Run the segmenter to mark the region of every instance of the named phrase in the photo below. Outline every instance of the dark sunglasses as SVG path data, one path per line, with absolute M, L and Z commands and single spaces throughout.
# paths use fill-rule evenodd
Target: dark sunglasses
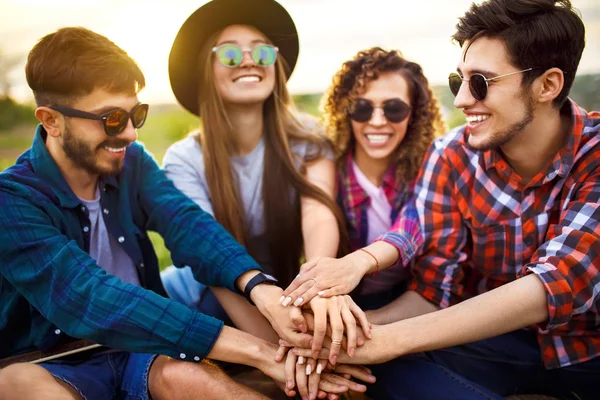
M 404 121 L 409 115 L 412 107 L 410 106 L 399 98 L 393 98 L 384 101 L 381 107 L 385 117 L 390 123 L 398 123 Z M 360 123 L 368 122 L 372 117 L 375 107 L 371 101 L 361 98 L 357 98 L 348 116 L 353 120 Z
M 470 79 L 466 79 L 455 73 L 451 73 L 448 78 L 450 89 L 454 96 L 458 94 L 463 82 L 468 82 L 470 91 L 472 95 L 476 100 L 481 101 L 486 98 L 488 91 L 488 82 L 515 74 L 527 72 L 537 68 L 534 67 L 513 72 L 491 78 L 487 78 L 483 75 L 479 73 L 475 73 L 471 75 Z
M 149 104 L 138 103 L 130 112 L 119 108 L 107 112 L 100 115 L 59 105 L 53 105 L 48 107 L 68 117 L 88 119 L 102 121 L 105 133 L 110 136 L 115 136 L 124 131 L 130 118 L 135 129 L 143 127 L 148 113 Z
M 243 57 L 246 52 L 250 53 L 252 59 L 257 66 L 267 67 L 274 64 L 277 58 L 278 48 L 267 44 L 258 44 L 251 48 L 244 49 L 234 44 L 223 44 L 212 48 L 212 50 L 216 55 L 219 61 L 223 66 L 233 68 L 238 66 L 242 63 Z

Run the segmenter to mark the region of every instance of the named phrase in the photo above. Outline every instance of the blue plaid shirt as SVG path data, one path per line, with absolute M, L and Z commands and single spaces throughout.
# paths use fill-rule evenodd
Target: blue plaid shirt
M 146 230 L 156 231 L 162 236 L 175 264 L 191 266 L 197 280 L 212 286 L 220 286 L 235 290 L 234 281 L 245 271 L 260 268 L 241 246 L 208 214 L 176 189 L 141 145 L 134 143 L 127 149 L 123 170 L 115 176 L 100 181 L 101 205 L 109 234 L 117 239 L 136 266 L 143 288 L 123 282 L 100 267 L 89 255 L 89 220 L 87 210 L 67 184 L 45 146 L 46 131 L 38 126 L 32 147 L 20 156 L 15 165 L 0 173 L 0 358 L 37 349 L 47 350 L 71 337 L 88 339 L 107 346 L 128 351 L 161 354 L 190 361 L 199 361 L 208 354 L 220 333 L 223 323 L 167 298 L 160 280 L 157 259 Z

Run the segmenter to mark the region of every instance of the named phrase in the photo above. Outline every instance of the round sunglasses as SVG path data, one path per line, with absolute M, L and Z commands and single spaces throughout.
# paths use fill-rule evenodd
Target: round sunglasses
M 458 94 L 463 82 L 468 82 L 470 91 L 472 95 L 476 100 L 481 101 L 486 98 L 488 91 L 488 82 L 496 80 L 505 77 L 534 70 L 537 67 L 533 67 L 522 70 L 509 73 L 491 78 L 487 78 L 483 75 L 479 73 L 472 74 L 470 78 L 466 79 L 455 73 L 451 73 L 448 78 L 449 85 L 450 89 L 454 96 Z
M 215 46 L 212 50 L 216 55 L 220 63 L 225 67 L 234 68 L 242 64 L 244 53 L 250 53 L 252 59 L 257 66 L 267 67 L 275 63 L 279 49 L 274 46 L 266 44 L 258 44 L 251 48 L 242 48 L 236 45 L 227 43 L 219 46 Z
M 366 99 L 357 98 L 349 114 L 349 117 L 356 122 L 363 123 L 370 121 L 375 108 L 382 108 L 385 118 L 391 123 L 398 123 L 404 121 L 409 115 L 412 108 L 404 101 L 398 98 L 394 98 L 386 100 L 383 102 L 381 107 L 375 107 L 372 102 Z
M 68 117 L 88 119 L 102 121 L 105 133 L 110 136 L 116 136 L 125 130 L 130 119 L 131 119 L 133 126 L 137 129 L 143 126 L 148 113 L 149 104 L 139 103 L 129 112 L 119 108 L 107 112 L 102 114 L 96 114 L 68 107 L 57 105 L 52 105 L 48 107 Z

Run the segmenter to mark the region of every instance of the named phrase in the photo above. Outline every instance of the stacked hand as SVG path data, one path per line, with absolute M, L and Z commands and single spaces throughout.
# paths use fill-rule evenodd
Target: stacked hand
M 294 386 L 305 398 L 337 398 L 337 394 L 350 390 L 365 391 L 366 387 L 351 381 L 353 377 L 368 382 L 373 382 L 375 378 L 365 368 L 346 365 L 337 366 L 337 359 L 342 347 L 350 357 L 354 356 L 357 346 L 362 346 L 371 335 L 371 329 L 365 314 L 349 296 L 315 297 L 311 300 L 303 303 L 303 307 L 284 307 L 272 299 L 280 297 L 283 292 L 280 288 L 269 286 L 253 293 L 253 298 L 262 314 L 267 318 L 275 330 L 283 340 L 282 345 L 274 358 L 274 362 L 264 366 L 261 370 L 278 382 L 286 382 L 285 393 L 291 396 L 295 395 Z M 291 346 L 308 350 L 314 357 L 303 356 L 300 358 L 286 350 Z M 324 360 L 316 363 L 325 340 L 327 345 L 328 362 Z M 280 363 L 285 357 L 285 366 Z
M 348 294 L 358 285 L 363 277 L 367 272 L 369 267 L 370 259 L 363 260 L 364 254 L 357 252 L 339 259 L 331 258 L 321 258 L 310 261 L 302 265 L 300 269 L 300 273 L 284 291 L 281 300 L 282 305 L 286 306 L 290 304 L 300 306 L 312 300 L 315 296 L 324 297 L 329 297 Z
M 366 391 L 366 387 L 351 380 L 353 377 L 370 383 L 376 381 L 369 370 L 361 366 L 337 365 L 337 358 L 343 348 L 351 358 L 354 354 L 357 346 L 362 346 L 371 335 L 370 326 L 363 311 L 357 306 L 349 296 L 337 296 L 330 298 L 314 298 L 302 308 L 296 307 L 290 307 L 290 317 L 299 329 L 305 332 L 309 331 L 313 333 L 312 347 L 306 350 L 316 357 L 307 354 L 298 357 L 292 352 L 288 351 L 290 347 L 307 348 L 284 340 L 280 340 L 280 347 L 275 358 L 279 361 L 286 356 L 286 393 L 290 395 L 289 391 L 296 387 L 304 398 L 324 398 L 335 399 L 338 394 L 351 390 L 362 392 Z M 318 360 L 324 341 L 327 345 L 328 360 Z

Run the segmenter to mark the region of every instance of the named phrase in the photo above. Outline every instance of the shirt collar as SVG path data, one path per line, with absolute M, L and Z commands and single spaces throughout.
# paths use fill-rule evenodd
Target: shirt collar
M 562 178 L 566 177 L 572 166 L 575 158 L 575 154 L 581 141 L 583 132 L 583 113 L 576 104 L 570 98 L 563 106 L 561 113 L 567 113 L 571 114 L 572 121 L 571 134 L 566 145 L 559 150 L 553 159 L 551 166 L 545 172 L 544 182 L 551 180 L 557 175 L 561 176 Z M 482 155 L 485 169 L 495 168 L 500 161 L 504 159 L 498 149 L 483 151 Z M 467 143 L 468 133 L 468 127 L 464 132 L 464 139 Z
M 61 206 L 67 208 L 73 208 L 80 205 L 80 201 L 69 186 L 63 176 L 58 166 L 46 147 L 46 143 L 47 133 L 40 123 L 36 130 L 30 154 L 30 158 L 33 170 L 38 177 L 49 186 L 58 198 Z M 104 185 L 109 185 L 118 188 L 118 182 L 115 176 L 110 176 L 101 179 L 99 183 L 101 191 L 104 189 Z
M 349 200 L 348 206 L 353 208 L 356 207 L 368 199 L 367 194 L 359 183 L 353 168 L 353 152 L 351 149 L 346 156 L 345 165 L 345 173 L 347 178 L 344 182 L 346 188 L 346 192 L 353 193 L 361 193 L 360 197 L 356 195 L 350 197 Z M 392 163 L 388 168 L 382 180 L 382 186 L 390 204 L 393 204 L 393 199 L 397 197 L 396 193 L 402 188 L 399 182 L 396 178 L 396 163 Z

